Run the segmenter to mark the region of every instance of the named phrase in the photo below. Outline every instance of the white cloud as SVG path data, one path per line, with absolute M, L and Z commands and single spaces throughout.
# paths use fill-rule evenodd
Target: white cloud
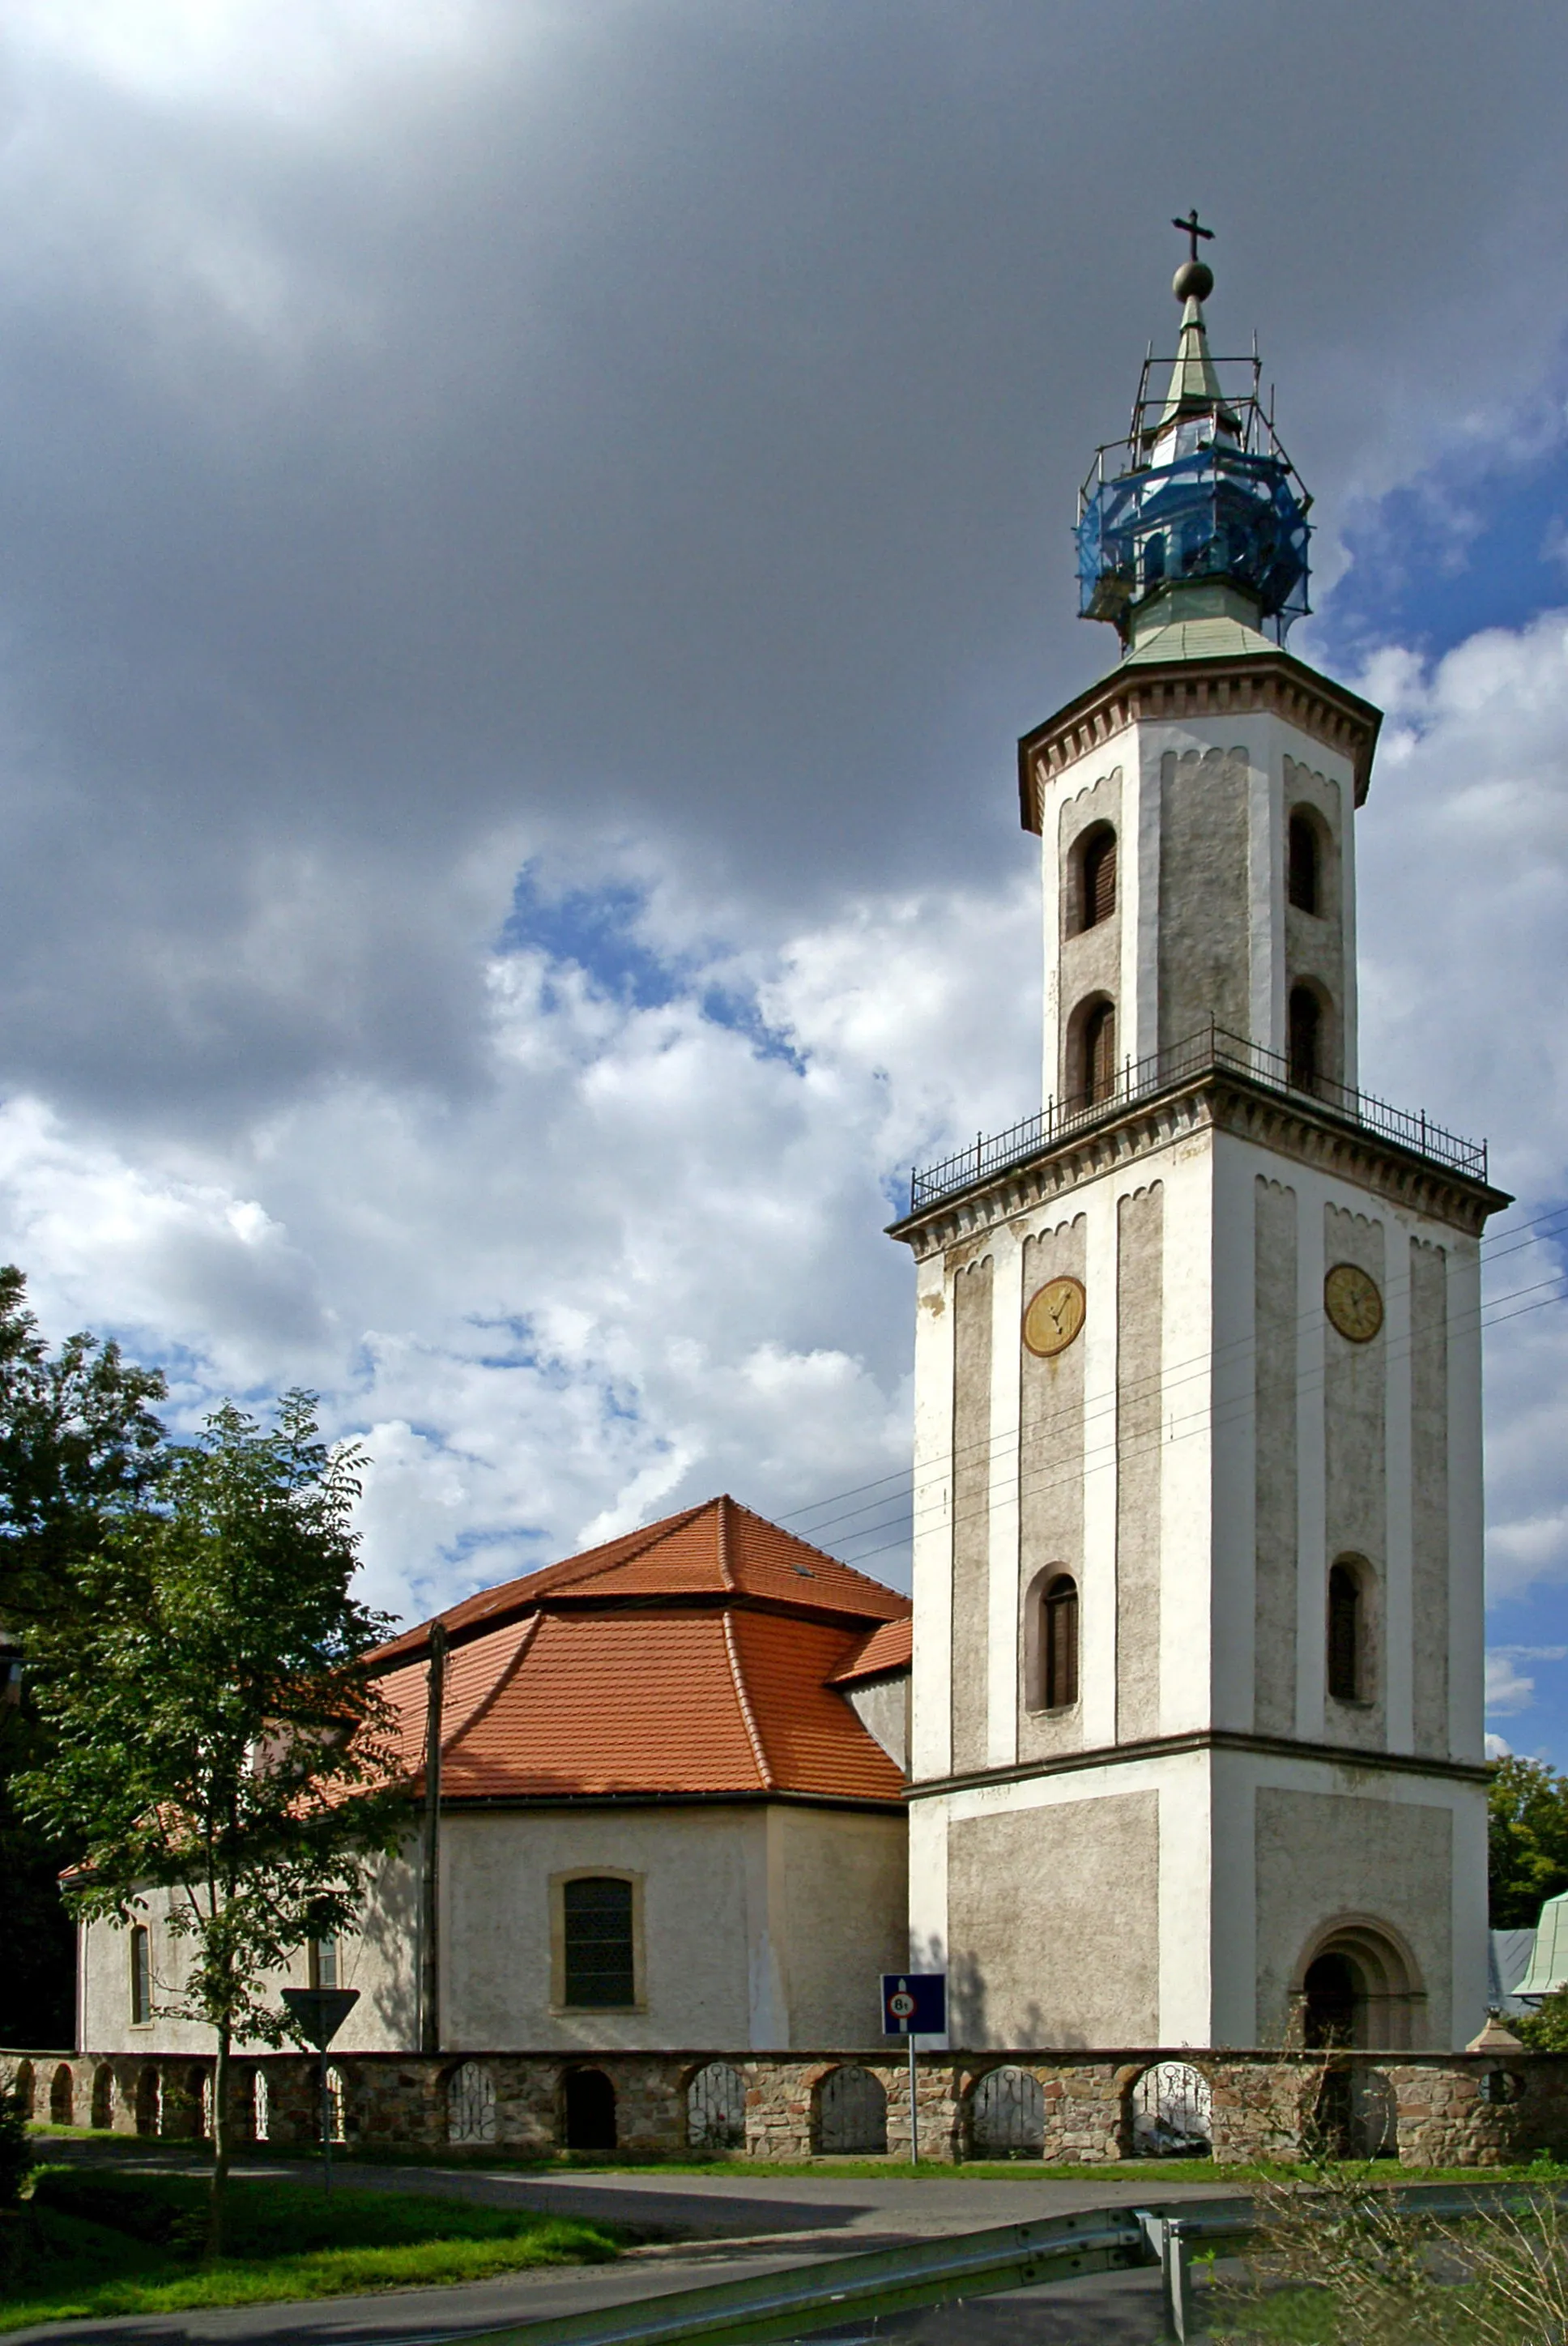
M 1488 1648 L 1485 1664 L 1485 1705 L 1488 1717 L 1512 1714 L 1532 1707 L 1535 1698 L 1535 1679 L 1522 1673 L 1518 1664 L 1530 1661 L 1561 1662 L 1568 1654 L 1568 1647 L 1558 1646 L 1539 1647 L 1510 1646 Z
M 321 1086 L 205 1151 L 117 1141 L 23 1099 L 0 1110 L 0 1250 L 25 1263 L 47 1325 L 108 1324 L 173 1363 L 183 1419 L 221 1391 L 317 1385 L 333 1430 L 361 1433 L 371 1457 L 362 1512 L 372 1596 L 400 1610 L 517 1571 L 722 1487 L 768 1509 L 787 1510 L 907 1466 L 909 1260 L 880 1234 L 891 1209 L 881 1179 L 954 1139 L 956 1116 L 1007 1121 L 1028 1095 L 1033 1066 L 1034 905 L 1023 886 L 996 901 L 957 891 L 922 900 L 863 901 L 774 952 L 715 948 L 667 965 L 670 999 L 640 1008 L 569 961 L 531 946 L 490 959 L 477 1086 L 459 1099 L 388 1082 Z M 870 1568 L 900 1570 L 896 1522 Z M 634 925 L 652 935 L 668 913 L 655 903 Z M 754 980 L 757 1012 L 738 1020 Z
M 338 104 L 376 67 L 432 69 L 465 56 L 496 12 L 480 0 L 313 0 L 310 7 L 280 7 L 273 0 L 12 0 L 6 11 L 6 37 L 14 51 L 93 76 L 135 98 L 183 106 L 221 105 L 296 117 L 315 115 Z

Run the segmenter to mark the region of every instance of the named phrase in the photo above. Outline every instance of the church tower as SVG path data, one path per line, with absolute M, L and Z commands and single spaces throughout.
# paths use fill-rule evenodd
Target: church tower
M 949 1969 L 955 2046 L 1251 2046 L 1341 2040 L 1391 2048 L 1453 2047 L 1481 2025 L 1486 1989 L 1479 1237 L 1505 1198 L 1488 1184 L 1485 1150 L 1358 1089 L 1353 817 L 1367 797 L 1380 713 L 1283 648 L 1306 599 L 1308 502 L 1260 401 L 1257 364 L 1212 357 L 1202 308 L 1214 285 L 1193 215 L 1175 361 L 1146 362 L 1126 440 L 1098 452 L 1077 526 L 1082 613 L 1116 626 L 1120 662 L 1019 744 L 1022 822 L 1041 838 L 1044 926 L 1044 1110 L 914 1178 L 911 1212 L 894 1227 L 917 1258 L 911 1962 Z

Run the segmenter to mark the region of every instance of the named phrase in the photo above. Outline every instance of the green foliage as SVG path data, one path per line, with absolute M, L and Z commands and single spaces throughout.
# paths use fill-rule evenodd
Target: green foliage
M 28 1810 L 45 1830 L 81 1838 L 86 1872 L 69 1894 L 80 1914 L 129 1921 L 158 1888 L 171 1890 L 169 1929 L 190 1943 L 183 1980 L 161 1983 L 161 2012 L 280 2044 L 287 2032 L 260 1993 L 260 1978 L 311 1936 L 352 1932 L 369 1854 L 394 1845 L 407 1817 L 385 1739 L 386 1705 L 358 1660 L 390 1626 L 348 1593 L 358 1547 L 350 1515 L 358 1487 L 354 1453 L 330 1451 L 317 1437 L 311 1396 L 287 1395 L 270 1431 L 229 1403 L 209 1417 L 204 1442 L 176 1454 L 158 1499 L 117 1527 L 80 1571 L 85 1615 L 36 1634 L 36 1702 L 56 1746 L 50 1766 L 24 1779 Z
M 67 1895 L 80 1915 L 129 1922 L 158 1892 L 169 1934 L 183 1944 L 177 1977 L 154 1979 L 155 2014 L 205 2022 L 216 2034 L 213 2249 L 219 2245 L 229 2129 L 227 2059 L 234 2037 L 287 2042 L 287 2023 L 267 1999 L 267 1981 L 306 1940 L 353 1932 L 371 1860 L 400 1841 L 409 1815 L 387 1731 L 391 1714 L 361 1658 L 391 1626 L 349 1593 L 358 1555 L 351 1512 L 359 1491 L 356 1452 L 330 1449 L 318 1436 L 312 1395 L 289 1393 L 269 1429 L 229 1403 L 209 1416 L 201 1441 L 175 1453 L 153 1497 L 111 1527 L 76 1573 L 83 1603 L 69 1617 L 41 1624 L 33 1634 L 35 1699 L 52 1744 L 49 1763 L 19 1780 L 22 1803 L 41 1831 L 77 1841 L 84 1868 Z
M 0 2329 L 14 2329 L 36 2320 L 184 2310 L 198 2307 L 311 2299 L 390 2287 L 463 2282 L 533 2266 L 606 2260 L 617 2254 L 617 2237 L 606 2228 L 526 2210 L 404 2194 L 345 2189 L 328 2198 L 314 2187 L 271 2180 L 238 2183 L 231 2195 L 229 2252 L 220 2263 L 200 2263 L 204 2187 L 195 2178 L 178 2176 L 123 2176 L 52 2168 L 41 2173 L 30 2204 L 31 2239 L 0 2280 Z
M 17 2092 L 0 2095 L 0 2209 L 14 2208 L 20 2203 L 24 2188 L 35 2166 L 24 2099 Z
M 77 1333 L 51 1355 L 26 1305 L 24 1275 L 13 1266 L 0 1266 L 0 1622 L 5 1633 L 0 1664 L 6 1698 L 0 1705 L 0 2040 L 16 2046 L 68 2044 L 74 2022 L 75 1937 L 58 1892 L 58 1873 L 79 1853 L 72 1840 L 41 1831 L 19 1810 L 12 1789 L 17 1772 L 46 1765 L 49 1749 L 28 1698 L 26 1674 L 15 1678 L 17 1641 L 29 1663 L 28 1633 L 36 1622 L 67 1615 L 76 1602 L 79 1567 L 97 1549 L 107 1525 L 122 1520 L 154 1490 L 167 1457 L 163 1429 L 152 1410 L 166 1390 L 159 1373 L 126 1362 L 116 1346 Z
M 1568 1889 L 1568 1778 L 1538 1760 L 1511 1757 L 1492 1764 L 1489 1794 L 1489 1878 L 1491 1924 L 1495 1929 L 1533 1928 L 1543 1902 Z
M 1509 2014 L 1506 2025 L 1532 2052 L 1568 2052 L 1568 1986 L 1560 1987 L 1543 1997 L 1532 2012 Z
M 10 1630 L 38 1617 L 53 1617 L 70 1598 L 78 1566 L 95 1553 L 105 1527 L 139 1506 L 156 1486 L 167 1456 L 164 1430 L 150 1406 L 166 1395 L 162 1374 L 125 1362 L 117 1346 L 78 1332 L 51 1356 L 26 1304 L 25 1276 L 14 1266 L 0 1266 L 0 1618 Z

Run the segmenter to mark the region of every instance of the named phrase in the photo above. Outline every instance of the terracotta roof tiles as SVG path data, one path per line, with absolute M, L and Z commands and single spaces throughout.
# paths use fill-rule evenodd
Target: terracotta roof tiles
M 466 1601 L 441 1617 L 452 1639 L 443 1703 L 443 1800 L 783 1793 L 834 1800 L 897 1802 L 905 1780 L 832 1684 L 859 1674 L 886 1632 L 907 1638 L 908 1600 L 724 1499 Z M 403 1760 L 416 1783 L 423 1763 L 429 1624 L 381 1650 L 381 1688 L 398 1716 Z

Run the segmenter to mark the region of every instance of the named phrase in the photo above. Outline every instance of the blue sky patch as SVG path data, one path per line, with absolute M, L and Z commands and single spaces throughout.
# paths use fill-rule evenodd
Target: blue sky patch
M 1397 642 L 1434 659 L 1484 627 L 1524 628 L 1543 610 L 1568 603 L 1568 430 L 1560 423 L 1551 435 L 1523 448 L 1495 439 L 1457 453 L 1352 515 L 1342 533 L 1351 565 L 1322 605 L 1315 631 L 1328 667 L 1353 668 L 1378 647 Z

